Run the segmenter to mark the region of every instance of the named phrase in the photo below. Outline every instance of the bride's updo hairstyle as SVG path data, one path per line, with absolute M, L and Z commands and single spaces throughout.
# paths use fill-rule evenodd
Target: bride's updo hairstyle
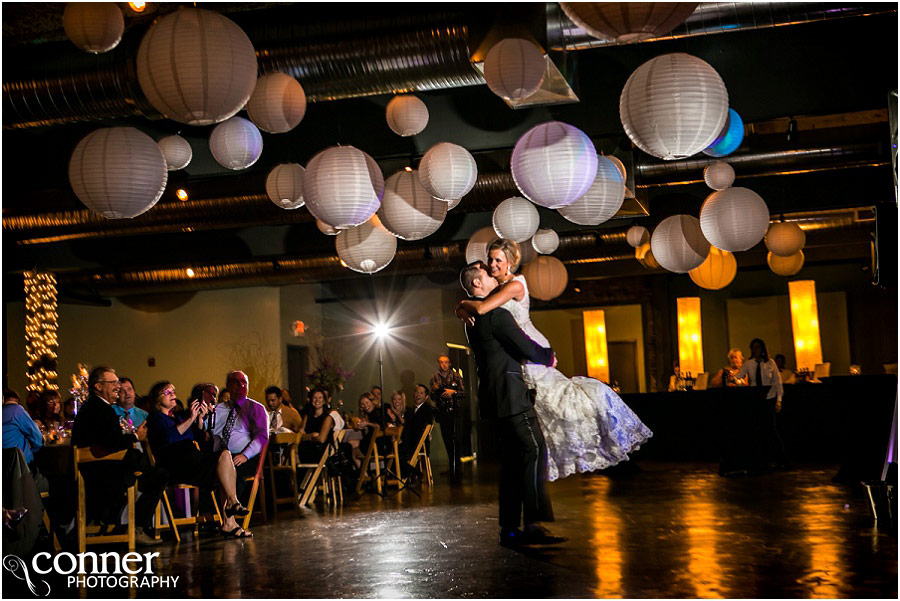
M 488 255 L 495 250 L 501 250 L 506 257 L 509 264 L 510 273 L 514 273 L 518 270 L 521 258 L 521 253 L 517 242 L 510 240 L 501 238 L 493 241 L 488 248 Z

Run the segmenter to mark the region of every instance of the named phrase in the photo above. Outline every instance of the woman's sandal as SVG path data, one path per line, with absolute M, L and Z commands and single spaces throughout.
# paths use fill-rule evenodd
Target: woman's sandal
M 234 516 L 241 517 L 245 517 L 250 513 L 248 508 L 243 507 L 240 503 L 236 503 L 230 507 L 225 507 L 224 510 L 226 516 L 229 517 Z
M 229 531 L 219 529 L 224 538 L 252 538 L 253 534 L 244 530 L 239 526 Z

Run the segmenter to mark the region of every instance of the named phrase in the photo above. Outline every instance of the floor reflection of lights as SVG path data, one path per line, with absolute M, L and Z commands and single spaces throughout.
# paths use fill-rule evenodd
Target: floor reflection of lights
M 702 482 L 697 482 L 695 486 L 686 485 L 684 504 L 682 508 L 682 520 L 686 535 L 687 551 L 687 569 L 697 598 L 721 598 L 730 596 L 723 570 L 722 551 L 720 547 L 725 544 L 722 535 L 725 530 L 721 522 L 721 501 L 716 501 L 706 479 Z
M 594 594 L 597 598 L 623 598 L 622 567 L 623 560 L 620 548 L 620 534 L 624 525 L 619 516 L 620 510 L 606 499 L 609 486 L 608 480 L 598 480 L 596 489 L 592 494 L 592 499 L 588 509 L 593 527 L 593 535 L 590 542 L 595 554 L 595 566 L 597 582 Z
M 837 500 L 823 487 L 812 487 L 804 490 L 799 505 L 800 513 L 799 518 L 804 531 L 802 535 L 809 550 L 809 564 L 806 576 L 797 582 L 805 585 L 808 596 L 812 598 L 833 598 L 846 596 L 844 589 L 846 582 L 841 579 L 844 569 L 840 534 L 841 529 L 837 514 L 841 509 Z

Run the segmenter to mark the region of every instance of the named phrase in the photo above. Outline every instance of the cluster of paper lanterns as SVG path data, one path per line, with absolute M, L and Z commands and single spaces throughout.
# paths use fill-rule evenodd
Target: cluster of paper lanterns
M 67 36 L 77 47 L 87 52 L 95 54 L 108 52 L 118 45 L 124 32 L 124 17 L 118 5 L 113 2 L 71 2 L 66 5 L 63 16 L 63 26 Z
M 393 98 L 386 107 L 386 120 L 391 130 L 398 135 L 405 137 L 413 136 L 424 130 L 429 120 L 429 113 L 427 107 L 423 101 L 414 95 L 400 95 Z
M 778 275 L 789 276 L 796 274 L 802 268 L 805 258 L 801 249 L 805 246 L 806 239 L 803 231 L 796 223 L 786 222 L 776 222 L 771 225 L 765 237 L 765 243 L 769 251 L 767 258 L 767 262 L 771 270 Z
M 301 165 L 294 163 L 284 163 L 278 165 L 271 170 L 266 179 L 265 186 L 268 197 L 273 203 L 281 208 L 291 210 L 304 206 L 303 187 L 303 182 L 305 170 Z
M 534 94 L 541 85 L 546 67 L 542 50 L 533 42 L 519 38 L 508 38 L 500 41 L 490 48 L 484 60 L 484 78 L 490 90 L 498 96 L 507 100 L 520 100 Z
M 565 2 L 559 4 L 567 16 L 577 25 L 596 38 L 603 40 L 613 40 L 619 43 L 635 42 L 665 35 L 685 21 L 696 9 L 699 3 L 660 2 Z

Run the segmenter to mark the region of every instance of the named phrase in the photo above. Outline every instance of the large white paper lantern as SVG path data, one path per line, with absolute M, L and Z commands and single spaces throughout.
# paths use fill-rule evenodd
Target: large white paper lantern
M 653 256 L 660 266 L 669 271 L 677 273 L 686 273 L 702 264 L 709 254 L 710 244 L 704 236 L 698 219 L 688 215 L 672 215 L 658 224 L 651 237 L 651 248 Z
M 559 246 L 559 236 L 553 229 L 547 228 L 542 228 L 536 232 L 531 241 L 534 250 L 541 254 L 551 254 L 556 251 Z M 523 248 L 528 245 L 522 245 Z
M 294 163 L 285 163 L 278 165 L 271 170 L 267 176 L 265 184 L 267 195 L 272 202 L 281 208 L 291 210 L 304 206 L 303 189 L 304 169 L 301 165 Z
M 167 180 L 167 166 L 162 150 L 150 136 L 132 127 L 114 127 L 95 130 L 83 138 L 77 145 L 70 159 L 68 172 L 70 184 L 79 200 L 91 210 L 108 219 L 131 218 L 144 213 L 155 205 L 164 192 Z
M 546 67 L 544 56 L 540 48 L 532 42 L 521 38 L 507 38 L 493 45 L 484 59 L 484 78 L 491 91 L 499 97 L 509 100 L 515 100 L 525 98 L 535 93 L 541 85 Z
M 716 70 L 703 60 L 684 53 L 671 53 L 654 58 L 637 68 L 627 81 L 620 97 L 620 118 L 627 135 L 643 151 L 658 158 L 669 160 L 686 158 L 705 149 L 717 138 L 728 116 L 728 94 L 724 83 Z
M 106 52 L 116 47 L 120 41 L 124 32 L 124 18 L 120 8 L 115 2 L 71 2 L 66 5 L 63 15 L 63 27 L 68 38 L 78 47 L 87 52 L 97 54 Z
M 638 225 L 634 225 L 627 230 L 626 235 L 626 240 L 631 247 L 638 248 L 644 244 L 649 243 L 650 237 L 649 231 L 645 227 Z
M 152 25 L 142 39 L 137 56 L 137 75 L 141 89 L 152 106 L 169 119 L 192 125 L 207 125 L 223 121 L 233 116 L 246 105 L 256 85 L 257 77 L 257 58 L 252 44 L 242 29 L 229 19 L 215 12 L 196 8 L 182 7 L 176 11 L 162 17 Z
M 335 236 L 339 234 L 341 230 L 336 229 L 320 220 L 316 219 L 316 225 L 320 232 L 329 236 Z
M 715 247 L 732 252 L 748 250 L 760 242 L 766 234 L 770 219 L 768 208 L 764 200 L 752 190 L 740 187 L 731 187 L 713 193 L 705 200 L 700 212 L 700 224 L 705 237 Z
M 492 227 L 485 227 L 476 231 L 470 238 L 466 246 L 465 253 L 467 265 L 479 260 L 487 263 L 488 257 L 487 248 L 493 241 L 497 239 L 497 234 Z
M 732 253 L 711 246 L 707 259 L 698 267 L 688 272 L 692 281 L 702 288 L 712 290 L 719 290 L 729 285 L 736 276 L 737 268 L 736 261 Z
M 420 133 L 427 126 L 429 119 L 429 113 L 427 107 L 423 101 L 414 95 L 401 95 L 393 98 L 386 107 L 386 119 L 391 131 L 403 137 L 408 137 Z
M 765 237 L 765 243 L 769 251 L 781 257 L 789 257 L 795 254 L 805 246 L 806 239 L 804 231 L 795 223 L 789 222 L 777 222 L 770 225 Z
M 668 33 L 681 24 L 693 13 L 699 3 L 661 2 L 564 2 L 559 4 L 567 16 L 577 25 L 594 37 L 603 40 L 614 40 L 620 43 L 629 43 L 661 36 Z
M 305 93 L 300 83 L 296 79 L 286 74 L 277 72 L 261 76 L 257 81 L 252 94 L 246 105 L 248 116 L 259 129 L 271 133 L 284 133 L 296 127 L 304 117 L 307 104 Z
M 164 155 L 167 166 L 167 170 L 171 171 L 183 169 L 189 164 L 192 158 L 192 149 L 188 141 L 178 135 L 172 135 L 162 138 L 157 142 Z
M 428 149 L 421 159 L 418 170 L 420 183 L 433 197 L 449 202 L 459 200 L 473 188 L 477 179 L 477 166 L 473 156 L 463 147 L 447 142 L 441 142 Z
M 384 193 L 384 183 L 383 176 L 376 162 L 366 153 L 351 146 L 334 146 L 319 152 L 308 162 L 304 179 L 304 198 L 308 209 L 313 216 L 338 229 L 345 229 L 364 223 L 372 217 L 379 207 Z
M 707 166 L 704 170 L 703 174 L 706 185 L 712 189 L 719 191 L 731 187 L 735 179 L 735 172 L 731 165 L 723 161 L 715 161 Z
M 343 230 L 336 237 L 336 249 L 339 257 L 349 269 L 361 273 L 372 274 L 384 268 L 391 262 L 395 255 L 397 247 L 397 238 L 387 231 L 379 222 L 376 215 L 367 221 L 355 227 Z
M 214 158 L 221 166 L 234 170 L 246 169 L 254 164 L 261 156 L 263 144 L 262 137 L 257 127 L 247 119 L 235 116 L 213 128 L 209 141 L 210 149 Z
M 570 205 L 585 194 L 594 182 L 597 175 L 598 161 L 596 150 L 589 137 L 576 127 L 557 121 L 552 121 L 535 126 L 525 132 L 517 141 L 511 157 L 511 171 L 515 184 L 525 197 L 537 204 L 552 209 Z
M 568 275 L 565 265 L 557 258 L 545 255 L 540 255 L 522 269 L 522 273 L 525 277 L 530 297 L 548 301 L 561 295 L 564 291 L 568 282 Z
M 570 204 L 559 208 L 558 212 L 565 218 L 574 223 L 582 225 L 598 225 L 611 219 L 620 209 L 624 201 L 625 186 L 623 178 L 615 163 L 605 156 L 599 156 L 598 161 L 596 178 L 585 194 Z
M 518 197 L 512 197 L 503 201 L 495 208 L 492 218 L 493 228 L 498 237 L 520 242 L 528 240 L 534 235 L 540 224 L 540 216 L 535 206 L 524 198 Z
M 394 235 L 405 240 L 419 240 L 432 234 L 441 226 L 448 210 L 448 204 L 431 196 L 420 184 L 417 172 L 403 170 L 392 175 L 385 182 L 385 190 L 381 206 L 378 210 L 377 215 L 383 226 Z
M 770 251 L 767 256 L 767 262 L 770 268 L 775 274 L 786 277 L 793 276 L 801 270 L 805 261 L 805 257 L 802 250 L 798 250 L 795 254 L 788 257 L 782 257 L 777 255 Z

